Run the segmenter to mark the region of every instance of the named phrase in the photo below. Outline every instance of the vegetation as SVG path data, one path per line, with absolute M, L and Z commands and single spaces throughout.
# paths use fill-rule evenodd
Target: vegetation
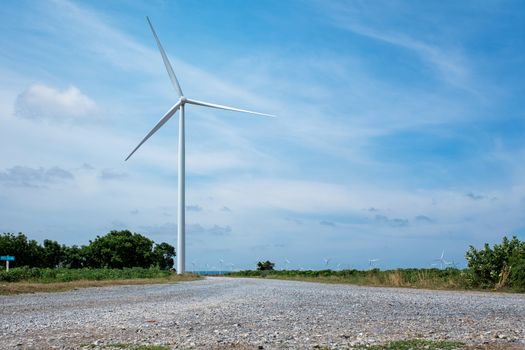
M 466 272 L 453 268 L 442 269 L 402 269 L 381 271 L 377 269 L 365 271 L 352 269 L 350 270 L 320 270 L 316 271 L 312 270 L 273 270 L 269 271 L 253 270 L 249 270 L 230 273 L 227 275 L 241 277 L 257 277 L 281 279 L 287 279 L 333 283 L 347 283 L 359 285 L 405 287 L 443 289 L 461 289 L 466 288 L 465 280 Z
M 450 350 L 461 349 L 464 345 L 463 343 L 455 341 L 441 341 L 429 340 L 416 339 L 412 340 L 406 340 L 389 342 L 389 343 L 381 345 L 369 345 L 360 347 L 360 349 L 375 350 Z
M 5 283 L 0 283 L 0 294 L 17 294 L 24 293 L 47 292 L 54 292 L 72 290 L 80 288 L 93 287 L 98 287 L 118 285 L 127 285 L 156 284 L 173 283 L 196 280 L 202 278 L 201 276 L 190 274 L 179 275 L 172 273 L 164 277 L 150 278 L 116 279 L 96 280 L 88 280 L 84 279 L 80 280 L 75 280 L 67 282 L 57 282 L 51 281 L 44 283 L 32 281 L 28 281 Z
M 64 282 L 80 280 L 89 280 L 93 281 L 152 278 L 167 278 L 174 263 L 175 248 L 167 243 L 158 244 L 143 235 L 125 230 L 123 231 L 112 231 L 103 236 L 98 236 L 86 246 L 66 246 L 52 240 L 44 240 L 42 246 L 34 240 L 30 240 L 23 234 L 4 233 L 0 235 L 0 255 L 13 255 L 17 259 L 11 262 L 11 268 L 8 273 L 0 266 L 0 281 L 11 282 L 27 281 L 32 282 Z M 480 251 L 471 245 L 466 254 L 468 268 L 463 271 L 455 268 L 437 269 L 401 269 L 382 271 L 375 269 L 366 271 L 352 270 L 333 271 L 329 270 L 314 271 L 282 270 L 274 270 L 275 264 L 269 260 L 257 262 L 257 270 L 251 270 L 229 273 L 230 276 L 261 277 L 367 285 L 443 289 L 487 289 L 525 291 L 525 244 L 514 236 L 511 240 L 504 236 L 501 244 L 496 244 L 492 247 L 487 243 Z
M 76 269 L 62 268 L 55 268 L 19 267 L 11 269 L 8 273 L 4 270 L 0 272 L 0 281 L 11 282 L 16 282 L 23 281 L 44 283 L 57 282 L 66 282 L 78 280 L 110 280 L 133 279 L 156 278 L 164 278 L 171 275 L 170 270 L 163 270 L 157 267 L 147 268 L 133 268 L 113 269 L 103 268 L 99 269 L 89 268 Z
M 274 268 L 275 264 L 267 260 L 268 261 L 261 261 L 257 263 L 257 270 L 262 271 L 269 271 L 274 270 Z
M 525 242 L 520 242 L 515 236 L 511 239 L 504 237 L 501 244 L 495 244 L 492 249 L 489 244 L 485 244 L 483 249 L 478 250 L 471 246 L 465 255 L 468 263 L 469 273 L 468 277 L 470 285 L 481 288 L 490 288 L 501 289 L 507 287 L 516 290 L 525 291 Z
M 44 240 L 43 245 L 38 244 L 35 240 L 30 240 L 22 233 L 17 234 L 7 233 L 0 235 L 0 254 L 16 256 L 16 260 L 11 262 L 11 267 L 49 268 L 115 268 L 119 269 L 137 267 L 145 268 L 156 267 L 163 269 L 169 269 L 173 266 L 175 253 L 174 247 L 166 243 L 157 244 L 143 235 L 125 230 L 123 231 L 112 231 L 102 237 L 98 236 L 86 246 L 79 247 L 75 245 L 70 247 L 51 240 Z
M 89 348 L 99 348 L 101 347 L 108 350 L 115 349 L 141 350 L 166 350 L 170 349 L 170 347 L 163 345 L 140 345 L 129 343 L 111 343 L 113 344 L 103 345 L 96 345 L 92 344 L 84 345 L 84 347 Z
M 230 276 L 287 279 L 333 283 L 347 283 L 361 285 L 404 287 L 440 289 L 489 289 L 525 292 L 525 242 L 521 242 L 515 236 L 511 239 L 504 237 L 501 244 L 496 244 L 491 248 L 487 243 L 482 250 L 476 250 L 472 245 L 466 253 L 466 258 L 468 262 L 468 268 L 463 270 L 455 268 L 437 269 L 399 269 L 382 271 L 378 269 L 363 271 L 354 269 L 337 271 L 329 270 L 314 271 L 310 270 L 303 271 L 295 270 L 274 270 L 274 264 L 268 261 L 258 263 L 256 271 L 250 270 L 229 273 Z
M 0 235 L 0 255 L 8 255 L 15 256 L 16 260 L 10 262 L 9 272 L 0 265 L 0 282 L 10 282 L 0 285 L 0 294 L 8 294 L 41 291 L 52 291 L 67 290 L 82 287 L 121 284 L 165 283 L 200 278 L 194 275 L 178 276 L 171 271 L 174 261 L 175 251 L 174 247 L 166 243 L 155 244 L 152 240 L 140 234 L 125 231 L 112 231 L 103 236 L 98 236 L 86 246 L 66 246 L 52 240 L 45 240 L 41 246 L 34 240 L 30 240 L 22 233 L 17 234 L 5 233 Z

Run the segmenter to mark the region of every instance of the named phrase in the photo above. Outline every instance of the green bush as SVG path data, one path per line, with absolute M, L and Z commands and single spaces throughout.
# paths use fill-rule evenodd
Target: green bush
M 491 248 L 489 244 L 485 244 L 483 249 L 478 250 L 471 246 L 466 254 L 469 269 L 468 280 L 469 284 L 474 287 L 488 288 L 505 287 L 507 282 L 509 287 L 519 289 L 525 287 L 525 242 L 520 242 L 515 235 L 510 241 L 507 237 L 504 237 L 501 244 L 496 244 Z
M 519 291 L 525 291 L 525 257 L 522 251 L 521 255 L 517 254 L 511 258 L 510 263 L 511 268 L 510 275 L 510 286 L 515 289 Z

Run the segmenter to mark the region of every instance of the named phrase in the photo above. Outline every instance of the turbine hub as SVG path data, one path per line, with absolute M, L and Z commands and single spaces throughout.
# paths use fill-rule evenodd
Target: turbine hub
M 185 96 L 181 96 L 180 100 L 181 102 L 181 104 L 185 104 L 187 102 L 187 98 Z

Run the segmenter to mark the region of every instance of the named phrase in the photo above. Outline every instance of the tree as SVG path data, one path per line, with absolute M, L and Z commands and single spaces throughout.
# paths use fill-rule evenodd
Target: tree
M 43 267 L 49 267 L 53 268 L 58 267 L 63 264 L 64 258 L 64 253 L 61 246 L 58 242 L 45 239 L 43 246 Z
M 87 258 L 89 266 L 100 268 L 150 267 L 154 262 L 153 246 L 154 242 L 148 238 L 137 233 L 132 233 L 127 229 L 122 231 L 112 231 L 102 237 L 98 236 L 93 242 L 92 240 L 87 248 Z
M 0 255 L 8 255 L 15 256 L 15 261 L 11 262 L 11 267 L 19 266 L 40 267 L 44 266 L 43 255 L 44 257 L 44 249 L 34 240 L 28 240 L 26 236 L 22 233 L 15 234 L 11 233 L 3 233 L 0 237 Z
M 175 252 L 175 248 L 167 243 L 164 242 L 159 244 L 155 245 L 153 252 L 154 258 L 154 263 L 162 269 L 172 269 L 174 262 L 174 258 L 176 254 Z
M 71 268 L 79 268 L 88 267 L 87 260 L 87 253 L 88 255 L 87 249 L 88 250 L 86 246 L 79 247 L 75 245 L 68 247 L 64 245 L 62 247 L 63 255 L 63 259 L 62 263 L 64 267 Z
M 46 239 L 41 246 L 34 240 L 29 240 L 22 232 L 16 235 L 12 233 L 4 233 L 0 235 L 0 255 L 14 255 L 16 259 L 10 266 L 46 267 L 53 268 L 57 267 L 76 268 L 102 268 L 147 267 L 156 266 L 162 269 L 170 269 L 174 264 L 175 248 L 167 243 L 156 244 L 150 239 L 140 234 L 125 230 L 123 231 L 112 231 L 101 237 L 99 236 L 88 245 L 79 247 L 75 245 L 71 246 L 61 245 L 56 241 Z
M 267 260 L 268 261 L 261 261 L 257 263 L 257 270 L 264 271 L 274 270 L 274 268 L 275 264 Z

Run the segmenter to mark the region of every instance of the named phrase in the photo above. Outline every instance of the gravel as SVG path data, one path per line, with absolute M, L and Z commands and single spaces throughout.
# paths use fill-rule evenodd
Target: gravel
M 0 348 L 71 349 L 85 348 L 106 349 L 119 344 L 136 344 L 165 345 L 171 348 L 222 349 L 259 349 L 351 348 L 358 345 L 379 343 L 392 340 L 417 338 L 459 340 L 469 344 L 499 343 L 525 350 L 525 296 L 517 294 L 462 292 L 366 287 L 273 280 L 210 277 L 204 280 L 174 284 L 121 286 L 83 289 L 67 292 L 0 296 Z

